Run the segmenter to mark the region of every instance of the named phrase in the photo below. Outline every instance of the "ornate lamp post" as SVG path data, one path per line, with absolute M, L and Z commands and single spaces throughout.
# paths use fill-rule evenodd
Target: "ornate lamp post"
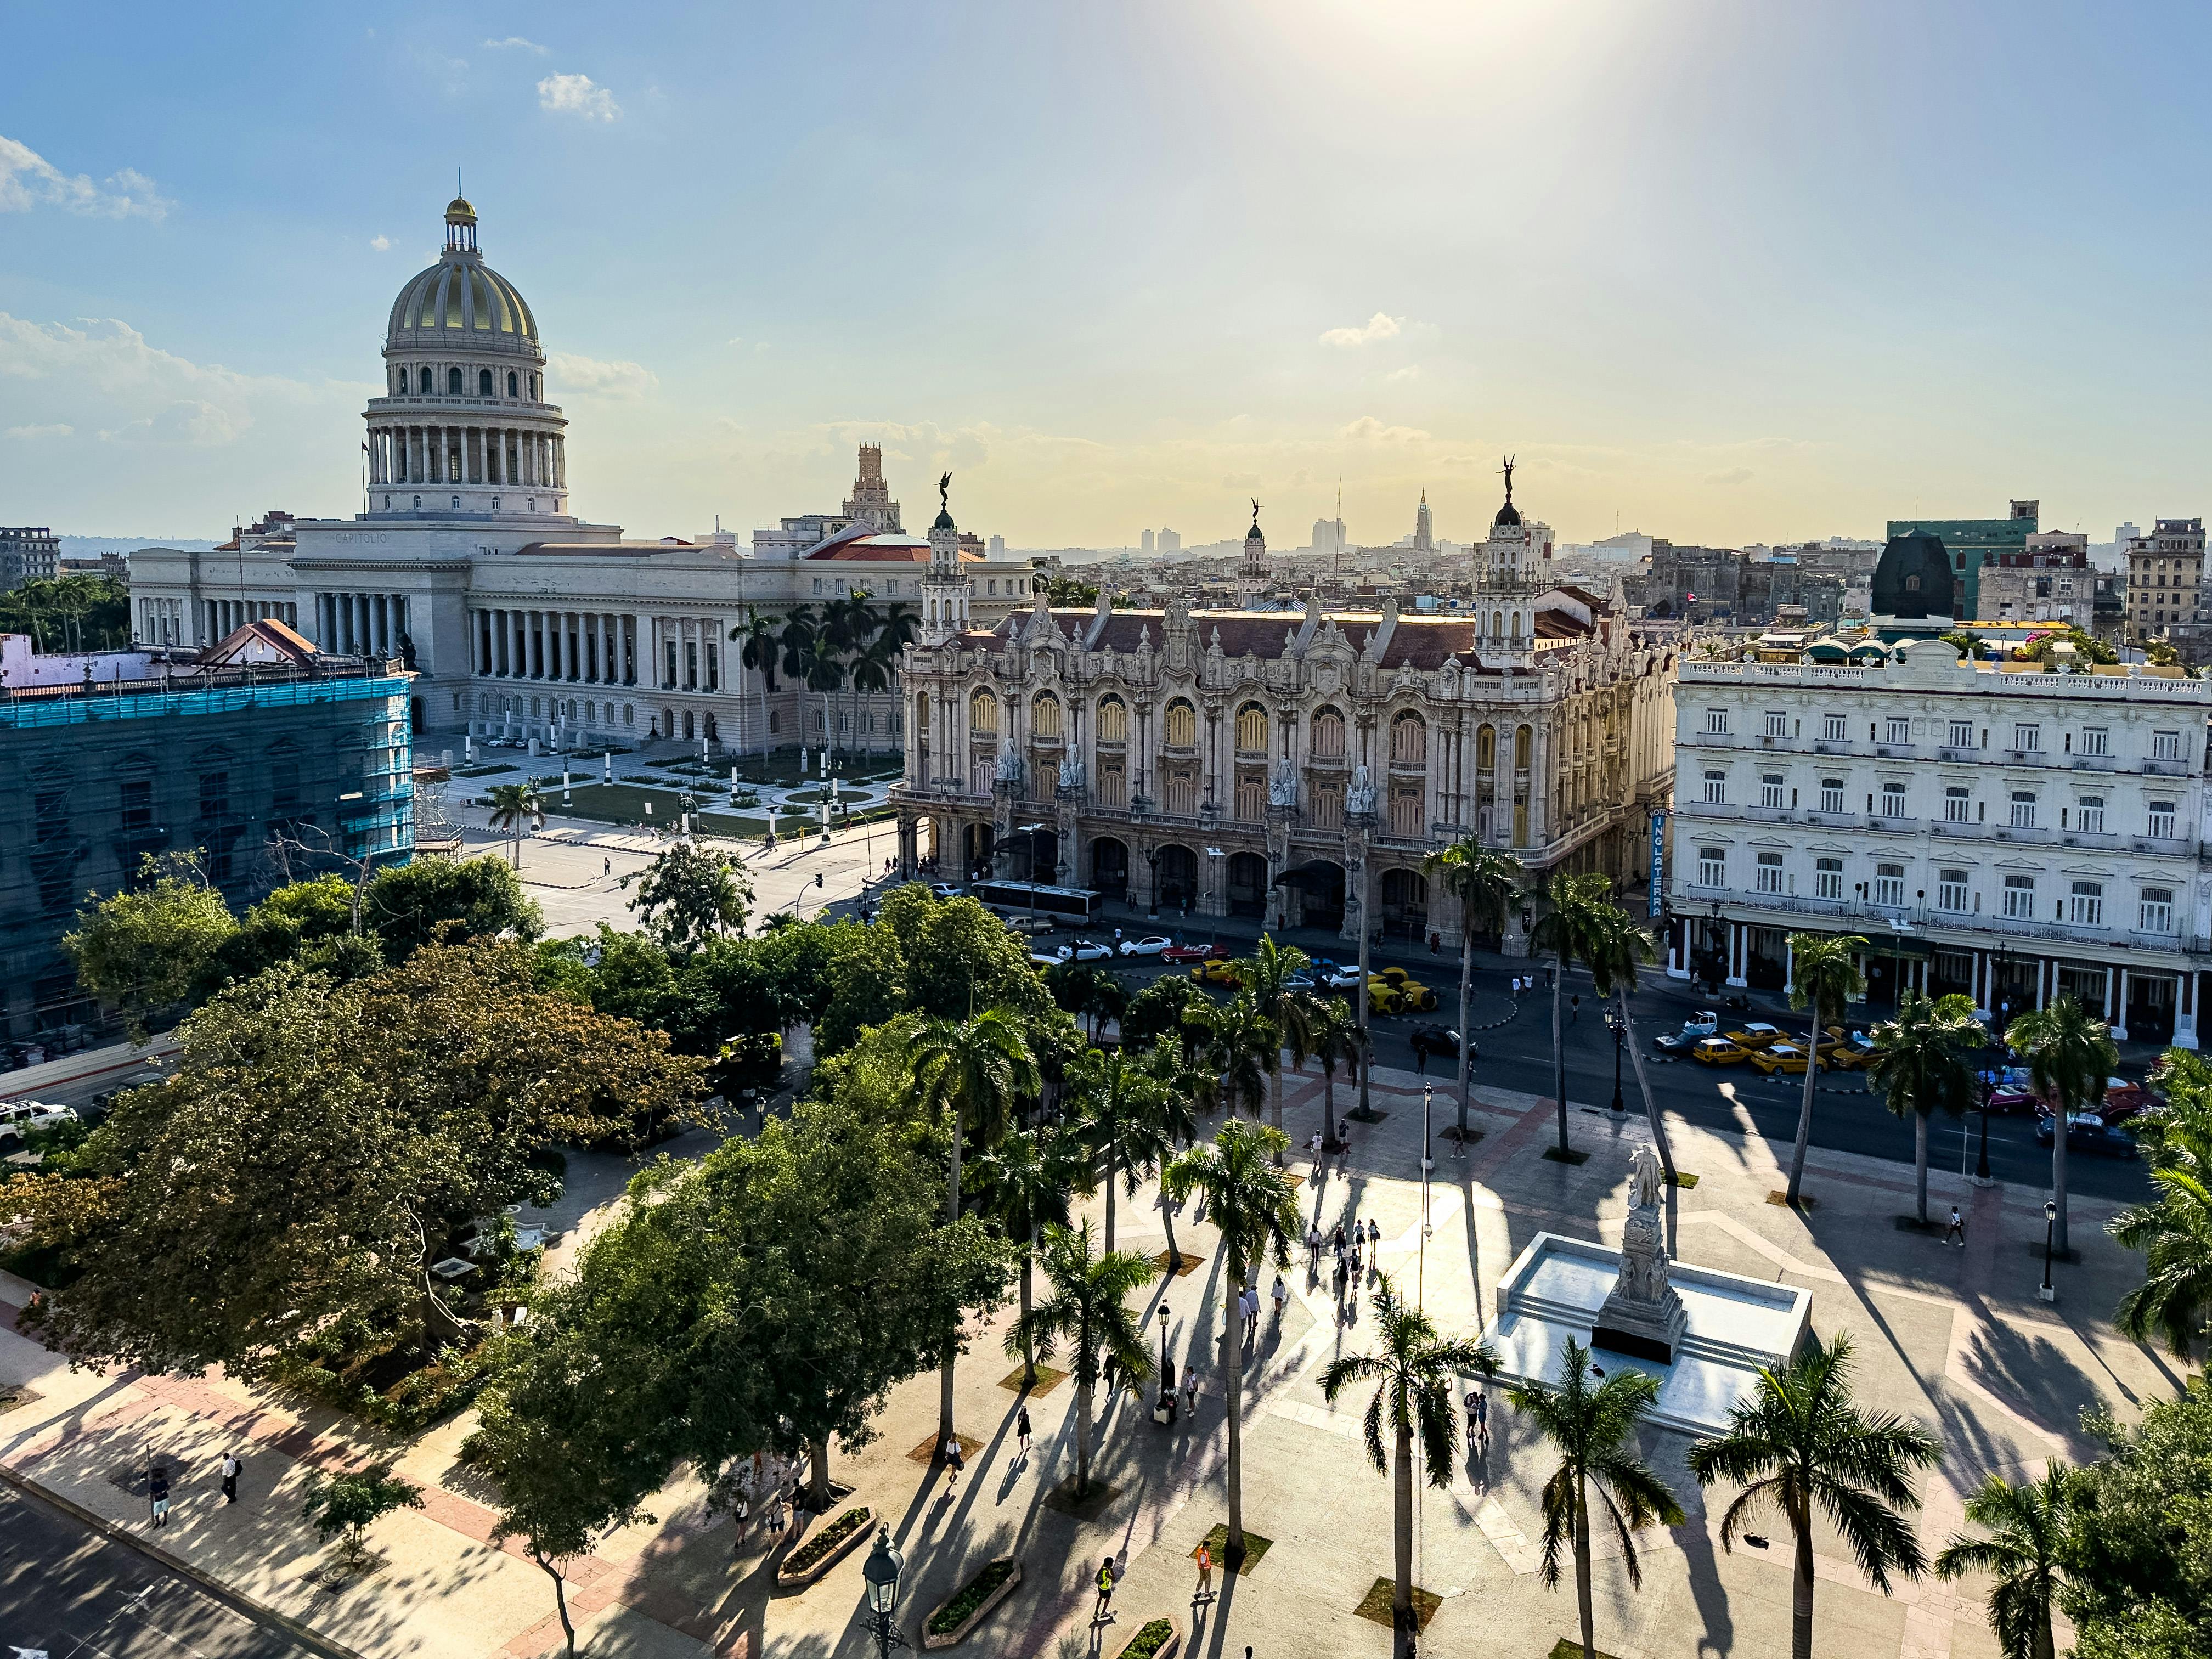
M 2038 1293 L 2040 1299 L 2046 1302 L 2055 1302 L 2055 1290 L 2051 1277 L 2051 1267 L 2055 1220 L 2058 1207 L 2054 1200 L 2045 1203 L 2046 1232 L 2045 1272 Z M 2056 1133 L 2064 1134 L 2068 1126 L 2062 1121 L 2056 1127 Z
M 1613 1091 L 1609 1110 L 1617 1116 L 1625 1113 L 1625 1105 L 1622 1090 L 1621 1065 L 1626 1040 L 1624 1029 L 1616 1013 L 1608 1009 L 1606 1019 L 1612 1031 L 1615 1054 Z
M 1160 1334 L 1161 1359 L 1158 1370 L 1160 1385 L 1155 1409 L 1155 1420 L 1164 1423 L 1169 1420 L 1176 1386 L 1168 1348 L 1170 1313 L 1164 1300 L 1158 1310 Z M 1171 1276 L 1176 1270 L 1172 1265 L 1170 1271 Z
M 910 1648 L 891 1626 L 900 1592 L 904 1557 L 891 1543 L 889 1528 L 884 1524 L 862 1570 L 866 1589 L 866 1603 L 880 1659 L 887 1659 L 894 1648 Z
M 1346 792 L 1345 819 L 1348 884 L 1347 904 L 1357 911 L 1358 983 L 1354 994 L 1359 1034 L 1358 1110 L 1363 1119 L 1369 1114 L 1371 1050 L 1370 1045 L 1370 883 L 1368 867 L 1369 842 L 1376 825 L 1376 793 L 1364 765 L 1355 769 L 1352 787 Z

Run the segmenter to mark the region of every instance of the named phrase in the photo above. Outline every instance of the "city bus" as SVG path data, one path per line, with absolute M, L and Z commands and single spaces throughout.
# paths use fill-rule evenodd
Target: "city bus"
M 969 895 L 993 909 L 1052 917 L 1068 924 L 1087 922 L 1098 915 L 1104 896 L 1097 890 L 1008 880 L 994 880 L 974 884 Z

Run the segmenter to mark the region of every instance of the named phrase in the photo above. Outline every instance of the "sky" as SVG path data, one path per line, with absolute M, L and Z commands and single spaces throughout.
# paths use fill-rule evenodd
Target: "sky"
M 1026 547 L 1121 546 L 1163 525 L 1194 544 L 1240 534 L 1255 496 L 1273 545 L 1300 546 L 1337 499 L 1355 542 L 1402 537 L 1425 488 L 1443 536 L 1478 538 L 1499 499 L 1498 459 L 1517 456 L 1516 500 L 1571 542 L 1630 530 L 1716 545 L 1881 532 L 1887 518 L 2002 516 L 2010 496 L 2039 498 L 2045 527 L 2087 530 L 2212 510 L 2205 494 L 2207 9 L 2177 6 L 1434 0 L 1082 0 L 1064 3 L 410 7 L 11 3 L 0 34 L 20 64 L 0 94 L 0 520 L 94 535 L 214 536 L 268 507 L 321 516 L 359 510 L 361 422 L 393 295 L 434 256 L 459 167 L 487 258 L 531 301 L 567 417 L 573 510 L 648 538 L 836 509 L 860 441 L 878 440 L 910 528 L 948 467 L 961 526 Z

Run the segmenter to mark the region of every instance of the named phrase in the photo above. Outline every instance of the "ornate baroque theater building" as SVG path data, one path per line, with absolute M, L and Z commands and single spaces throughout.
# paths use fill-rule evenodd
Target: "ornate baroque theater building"
M 933 527 L 922 631 L 902 672 L 910 738 L 898 798 L 902 862 L 937 854 L 941 868 L 1085 886 L 1154 913 L 1263 916 L 1270 925 L 1350 929 L 1345 896 L 1368 872 L 1384 927 L 1459 938 L 1459 919 L 1448 901 L 1431 906 L 1420 862 L 1430 851 L 1470 835 L 1514 856 L 1536 881 L 1559 871 L 1601 871 L 1627 883 L 1647 878 L 1650 811 L 1668 804 L 1672 786 L 1674 657 L 1590 594 L 1547 583 L 1548 534 L 1513 506 L 1509 472 L 1506 500 L 1475 560 L 1469 609 L 1443 614 L 1324 612 L 1312 598 L 1302 610 L 1165 611 L 1050 610 L 1042 599 L 993 625 L 971 617 L 972 580 L 955 559 L 958 535 L 948 509 Z M 1265 567 L 1256 509 L 1245 565 Z

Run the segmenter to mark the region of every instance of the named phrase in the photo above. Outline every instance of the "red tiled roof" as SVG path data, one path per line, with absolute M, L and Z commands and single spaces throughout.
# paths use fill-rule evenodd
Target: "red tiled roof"
M 809 560 L 826 560 L 840 562 L 927 563 L 932 554 L 927 539 L 880 533 L 848 541 L 836 541 L 803 556 Z M 963 562 L 984 562 L 986 556 L 962 548 L 959 556 Z

